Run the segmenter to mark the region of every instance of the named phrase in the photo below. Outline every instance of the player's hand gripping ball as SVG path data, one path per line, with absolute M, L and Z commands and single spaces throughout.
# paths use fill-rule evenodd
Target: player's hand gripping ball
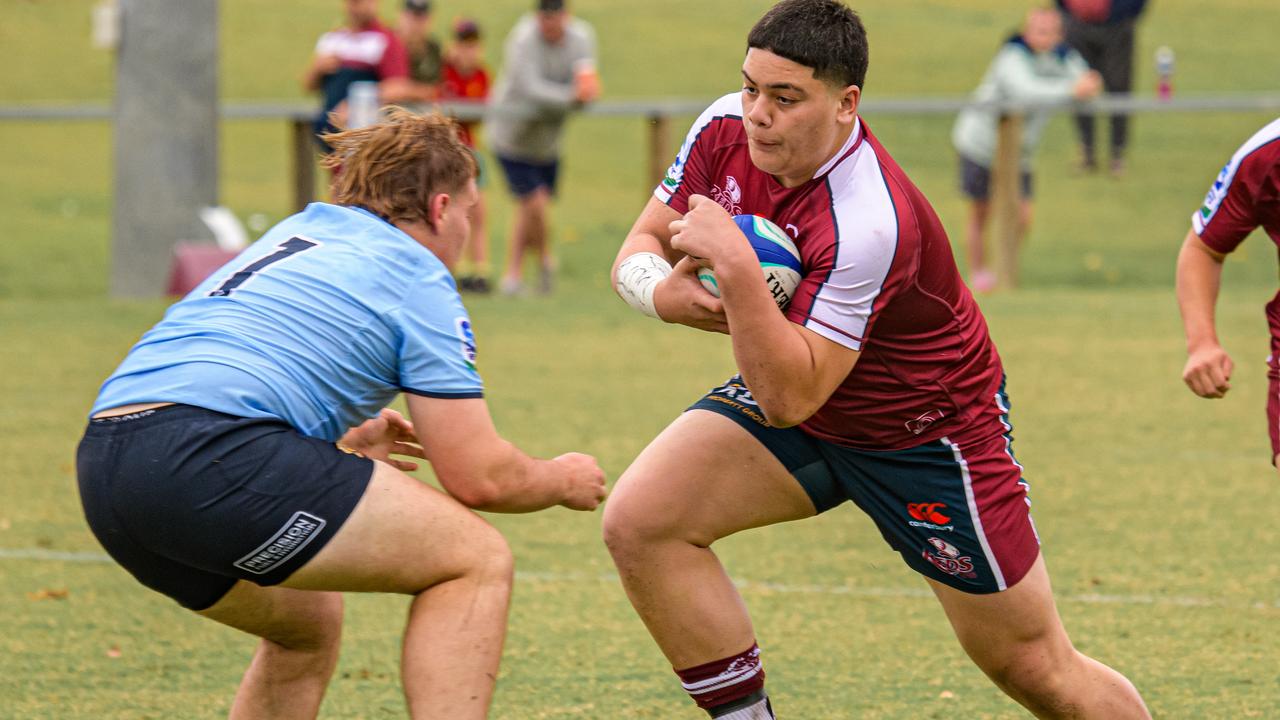
M 732 218 L 749 241 L 759 259 L 766 284 L 780 309 L 785 309 L 791 300 L 802 276 L 802 267 L 800 254 L 795 244 L 785 232 L 770 220 L 756 215 L 740 214 Z M 718 284 L 713 271 L 708 268 L 699 268 L 698 277 L 705 289 L 715 297 L 720 297 Z

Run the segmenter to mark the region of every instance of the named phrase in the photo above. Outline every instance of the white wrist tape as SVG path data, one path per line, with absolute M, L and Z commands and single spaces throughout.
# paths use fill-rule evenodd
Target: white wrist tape
M 632 307 L 650 317 L 660 319 L 653 302 L 654 292 L 657 284 L 672 273 L 673 269 L 670 263 L 658 255 L 650 252 L 641 252 L 629 256 L 618 267 L 615 286 L 618 295 Z

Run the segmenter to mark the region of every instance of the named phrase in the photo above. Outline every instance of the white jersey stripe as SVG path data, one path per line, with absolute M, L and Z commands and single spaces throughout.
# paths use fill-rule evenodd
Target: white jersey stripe
M 830 275 L 817 291 L 805 327 L 835 342 L 855 350 L 861 350 L 868 323 L 896 255 L 899 229 L 896 209 L 876 152 L 870 143 L 864 142 L 846 158 L 838 162 L 827 178 L 836 233 L 836 255 Z
M 334 55 L 346 61 L 363 63 L 372 66 L 377 66 L 381 61 L 389 41 L 386 33 L 369 30 L 355 32 L 347 30 L 327 32 L 317 41 L 316 55 Z
M 977 506 L 968 465 L 962 454 L 960 447 L 945 437 L 940 440 L 951 449 L 955 458 L 961 469 L 963 485 L 971 519 L 978 539 L 998 587 L 1000 591 L 1006 590 L 1007 586 L 998 562 L 991 549 L 984 530 Z

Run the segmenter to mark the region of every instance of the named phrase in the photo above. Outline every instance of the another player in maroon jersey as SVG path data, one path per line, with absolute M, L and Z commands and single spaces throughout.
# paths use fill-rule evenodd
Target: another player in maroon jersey
M 1177 295 L 1183 318 L 1189 356 L 1183 372 L 1183 379 L 1192 391 L 1204 398 L 1221 398 L 1230 388 L 1229 380 L 1235 365 L 1217 338 L 1214 313 L 1224 259 L 1254 230 L 1261 226 L 1274 243 L 1280 244 L 1280 123 L 1280 118 L 1268 124 L 1242 145 L 1223 169 L 1206 196 L 1203 206 L 1192 216 L 1192 226 L 1182 246 L 1177 265 Z M 1268 394 L 1267 413 L 1274 462 L 1280 458 L 1280 297 L 1280 292 L 1266 307 L 1271 337 L 1271 351 L 1267 361 L 1270 390 Z
M 714 717 L 745 720 L 773 718 L 751 621 L 733 583 L 709 547 L 716 540 L 745 529 L 805 518 L 852 500 L 873 518 L 887 541 L 930 584 L 968 654 L 1006 693 L 1041 717 L 1148 718 L 1142 699 L 1123 675 L 1075 651 L 1058 617 L 1031 517 L 1022 469 L 1012 454 L 1003 370 L 983 317 L 957 271 L 948 239 L 931 206 L 857 115 L 868 57 L 865 32 L 857 15 L 837 0 L 784 0 L 767 13 L 749 34 L 742 92 L 719 99 L 694 124 L 675 162 L 627 237 L 615 267 L 615 286 L 629 305 L 665 321 L 729 333 L 740 375 L 706 395 L 655 439 L 620 479 L 605 516 L 604 535 L 632 603 L 696 702 Z M 785 314 L 779 312 L 761 277 L 758 261 L 729 216 L 740 213 L 764 215 L 791 234 L 800 250 L 806 274 Z M 723 299 L 712 298 L 695 279 L 698 267 L 714 268 Z

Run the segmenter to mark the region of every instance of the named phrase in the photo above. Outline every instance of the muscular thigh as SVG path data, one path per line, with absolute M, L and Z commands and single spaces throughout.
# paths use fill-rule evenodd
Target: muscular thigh
M 389 465 L 378 462 L 366 492 L 340 531 L 316 556 L 283 583 L 286 587 L 301 589 L 417 593 L 432 585 L 461 575 L 481 565 L 505 567 L 510 552 L 498 531 L 452 497 L 407 475 Z
M 648 526 L 656 532 L 675 535 L 702 546 L 741 530 L 813 516 L 816 504 L 800 481 L 816 476 L 827 477 L 826 466 L 806 436 L 794 429 L 781 430 L 767 425 L 752 403 L 744 385 L 731 384 L 717 389 L 674 421 L 642 452 L 619 480 L 609 502 L 611 515 L 625 514 L 631 526 Z M 729 397 L 724 389 L 733 386 Z

